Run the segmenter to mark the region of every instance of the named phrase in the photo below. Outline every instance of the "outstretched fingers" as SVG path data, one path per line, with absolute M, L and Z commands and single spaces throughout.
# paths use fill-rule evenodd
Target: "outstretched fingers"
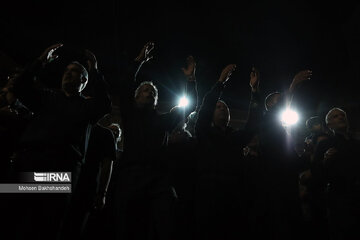
M 226 66 L 223 70 L 220 76 L 219 81 L 220 82 L 224 83 L 225 82 L 229 79 L 233 72 L 236 68 L 236 64 L 230 64 Z
M 63 46 L 63 44 L 61 43 L 57 43 L 45 49 L 45 50 L 39 58 L 43 63 L 45 63 L 49 62 L 58 58 L 58 55 L 54 55 L 53 53 L 59 48 Z

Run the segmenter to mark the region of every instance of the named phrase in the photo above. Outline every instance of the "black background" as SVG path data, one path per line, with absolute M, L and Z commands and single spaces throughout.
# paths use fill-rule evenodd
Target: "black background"
M 312 79 L 301 86 L 295 96 L 294 103 L 304 116 L 323 114 L 331 107 L 336 106 L 343 107 L 356 115 L 359 102 L 357 83 L 360 79 L 360 7 L 356 1 L 317 2 L 313 1 L 213 1 L 155 1 L 150 2 L 134 1 L 58 1 L 54 2 L 28 1 L 2 1 L 2 13 L 0 17 L 1 39 L 0 52 L 2 56 L 1 65 L 1 73 L 2 79 L 10 70 L 9 58 L 16 64 L 22 66 L 39 56 L 46 47 L 59 42 L 64 43 L 63 49 L 59 52 L 60 58 L 47 67 L 47 73 L 53 77 L 47 83 L 51 86 L 60 86 L 61 73 L 67 61 L 76 58 L 78 49 L 89 49 L 94 52 L 98 59 L 99 66 L 111 86 L 111 94 L 116 96 L 121 74 L 128 59 L 133 59 L 147 41 L 155 41 L 155 56 L 153 61 L 144 66 L 140 75 L 140 79 L 153 81 L 158 85 L 160 102 L 175 103 L 184 83 L 181 70 L 185 63 L 186 56 L 192 54 L 197 61 L 197 76 L 200 99 L 217 79 L 223 67 L 230 63 L 237 63 L 237 69 L 229 81 L 223 97 L 231 109 L 247 110 L 250 95 L 249 76 L 252 64 L 261 71 L 261 87 L 264 94 L 277 90 L 282 91 L 288 87 L 294 75 L 301 70 L 310 68 L 313 72 Z

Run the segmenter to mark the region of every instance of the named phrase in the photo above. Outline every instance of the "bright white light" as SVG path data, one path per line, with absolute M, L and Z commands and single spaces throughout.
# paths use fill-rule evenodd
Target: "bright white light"
M 283 124 L 283 125 L 288 126 L 296 124 L 299 118 L 298 114 L 294 111 L 290 109 L 286 109 L 286 110 L 282 112 L 281 116 L 281 120 Z
M 185 97 L 181 97 L 183 98 L 180 98 L 178 105 L 178 107 L 183 107 L 187 106 L 189 102 L 187 98 Z

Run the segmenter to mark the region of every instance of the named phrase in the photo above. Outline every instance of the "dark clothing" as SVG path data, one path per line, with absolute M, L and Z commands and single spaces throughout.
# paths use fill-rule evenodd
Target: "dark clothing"
M 322 162 L 324 154 L 327 149 L 328 143 L 332 141 L 331 136 L 324 132 L 319 132 L 317 133 L 312 133 L 308 136 L 306 138 L 304 142 L 304 152 L 301 157 L 307 172 L 300 176 L 299 183 L 302 190 L 302 203 L 304 224 L 306 224 L 307 234 L 311 239 L 324 240 L 329 240 L 327 216 L 325 189 L 326 185 L 323 178 L 323 169 Z
M 100 194 L 99 189 L 101 169 L 105 161 L 115 161 L 116 156 L 115 147 L 115 140 L 112 131 L 97 124 L 92 129 L 89 140 L 88 149 L 86 155 L 86 161 L 82 168 L 78 183 L 77 190 L 73 195 L 71 201 L 71 207 L 70 207 L 65 220 L 61 239 L 77 238 L 86 239 L 95 239 L 95 236 L 104 236 L 104 232 L 100 232 L 103 226 L 99 218 L 101 216 L 94 214 L 94 201 L 96 196 Z M 87 224 L 90 219 L 90 226 L 99 225 L 94 228 L 89 229 Z
M 79 191 L 84 194 L 88 200 L 92 200 L 95 195 L 99 193 L 100 181 L 100 171 L 102 164 L 106 161 L 115 161 L 116 157 L 116 152 L 115 141 L 114 136 L 111 130 L 96 124 L 92 129 L 91 135 L 89 141 L 88 149 L 86 157 L 86 163 L 85 163 L 80 177 L 79 184 L 82 184 L 83 188 Z
M 196 192 L 196 209 L 197 239 L 239 239 L 247 235 L 247 222 L 245 201 L 246 193 L 242 191 L 245 184 L 244 179 L 244 173 L 243 148 L 251 138 L 252 134 L 249 131 L 237 130 L 227 127 L 225 131 L 212 125 L 212 120 L 216 105 L 224 86 L 218 82 L 205 96 L 199 112 L 198 118 L 195 129 L 197 139 L 199 143 L 198 160 L 198 178 Z M 253 124 L 256 119 L 249 118 L 249 123 Z M 253 114 L 248 115 L 253 117 Z
M 14 180 L 12 177 L 14 169 L 12 158 L 14 158 L 14 153 L 20 137 L 27 125 L 31 118 L 32 114 L 17 100 L 16 103 L 11 106 L 0 109 L 0 173 L 0 178 L 2 183 L 9 182 L 13 182 Z M 14 105 L 17 105 L 16 109 Z
M 313 142 L 313 157 L 310 163 L 311 178 L 309 180 L 306 185 L 310 196 L 308 200 L 310 209 L 311 219 L 311 226 L 308 227 L 312 229 L 312 232 L 313 239 L 322 239 L 326 240 L 330 239 L 328 225 L 328 213 L 326 195 L 326 186 L 325 171 L 323 163 L 324 155 L 327 150 L 334 144 L 334 137 L 327 135 L 327 138 L 319 142 L 317 139 Z
M 360 163 L 359 159 L 360 149 L 360 141 L 349 138 L 351 139 L 346 139 L 341 135 L 336 134 L 333 139 L 332 144 L 328 146 L 337 150 L 334 156 L 331 157 L 324 162 L 324 177 L 326 184 L 327 203 L 328 209 L 330 237 L 332 239 L 360 239 Z
M 197 143 L 196 138 L 190 137 L 188 138 L 184 138 L 180 141 L 175 143 L 173 141 L 166 149 L 165 159 L 169 164 L 169 174 L 170 184 L 175 188 L 177 199 L 175 209 L 175 230 L 176 239 L 180 240 L 185 239 L 191 240 L 194 239 L 195 227 L 194 204 L 195 196 L 197 160 Z
M 19 98 L 21 102 L 34 112 L 34 116 L 32 120 L 28 125 L 19 141 L 19 153 L 20 155 L 19 170 L 34 171 L 62 171 L 69 170 L 77 164 L 81 164 L 84 160 L 85 150 L 87 142 L 86 139 L 90 129 L 90 125 L 95 123 L 106 113 L 110 112 L 110 100 L 104 88 L 104 82 L 100 73 L 93 73 L 93 77 L 91 80 L 96 82 L 98 86 L 98 91 L 91 99 L 86 99 L 80 96 L 67 97 L 63 91 L 41 88 L 34 87 L 33 79 L 36 75 L 41 63 L 37 62 L 25 69 L 22 75 L 15 81 L 14 88 L 14 92 Z M 26 160 L 22 161 L 22 156 L 26 156 Z
M 132 65 L 123 80 L 120 107 L 122 123 L 123 123 L 124 149 L 120 165 L 119 181 L 117 187 L 119 226 L 119 238 L 124 239 L 142 239 L 151 238 L 155 236 L 159 239 L 170 239 L 172 233 L 171 224 L 172 220 L 170 215 L 172 210 L 175 195 L 173 190 L 169 183 L 167 176 L 167 164 L 163 161 L 162 152 L 162 147 L 166 145 L 166 135 L 196 107 L 196 101 L 192 101 L 192 105 L 184 110 L 183 108 L 177 108 L 165 114 L 159 114 L 155 109 L 139 109 L 136 105 L 134 99 L 134 94 L 138 84 L 134 79 L 141 65 Z M 196 99 L 196 82 L 188 82 L 187 90 L 192 99 Z
M 196 106 L 196 102 L 192 101 L 192 104 L 186 108 L 176 108 L 167 113 L 161 114 L 153 109 L 140 109 L 135 106 L 134 97 L 134 93 L 138 83 L 135 81 L 137 72 L 141 66 L 137 65 L 130 66 L 130 73 L 123 80 L 123 86 L 121 94 L 121 103 L 120 107 L 122 123 L 123 123 L 124 148 L 122 159 L 120 165 L 122 169 L 131 169 L 140 168 L 145 170 L 146 175 L 143 181 L 148 177 L 152 177 L 163 173 L 165 166 L 159 157 L 162 151 L 162 147 L 166 145 L 167 139 L 167 133 L 174 129 L 180 121 L 184 120 L 184 117 L 188 115 Z M 197 93 L 196 88 L 196 83 L 188 81 L 188 96 L 195 100 Z
M 195 129 L 196 133 L 196 137 L 198 140 L 201 148 L 205 148 L 201 154 L 204 153 L 212 159 L 213 163 L 208 162 L 211 160 L 203 159 L 207 163 L 203 166 L 199 166 L 200 175 L 202 172 L 211 174 L 216 173 L 229 175 L 237 175 L 240 161 L 234 161 L 234 153 L 240 158 L 242 154 L 242 146 L 249 142 L 251 138 L 257 129 L 256 125 L 258 116 L 255 109 L 249 110 L 248 120 L 244 130 L 235 130 L 228 126 L 225 131 L 213 125 L 212 119 L 215 110 L 216 104 L 220 97 L 224 87 L 221 83 L 217 83 L 204 97 L 203 102 L 199 111 L 198 118 Z M 251 109 L 255 104 L 256 98 L 253 94 L 252 98 Z
M 17 171 L 25 171 L 32 172 L 37 171 L 72 172 L 72 192 L 76 191 L 76 185 L 86 151 L 92 124 L 96 123 L 104 114 L 110 112 L 110 100 L 103 86 L 104 82 L 101 75 L 95 72 L 89 74 L 95 78 L 89 80 L 95 81 L 98 85 L 98 92 L 89 99 L 80 96 L 67 97 L 64 92 L 35 86 L 34 80 L 41 65 L 40 61 L 36 61 L 28 66 L 14 82 L 14 92 L 21 102 L 31 110 L 34 114 L 33 119 L 29 122 L 20 139 L 17 151 L 16 167 Z M 24 218 L 24 224 L 22 233 L 31 237 L 40 236 L 57 232 L 61 221 L 68 206 L 70 200 L 71 194 L 55 194 L 48 199 L 40 194 L 24 196 L 25 205 L 30 206 L 28 215 Z M 44 231 L 38 231 L 28 222 L 35 222 L 39 224 L 43 224 Z M 56 212 L 48 211 L 55 206 Z
M 128 74 L 123 78 L 122 91 L 120 95 L 121 99 L 120 104 L 121 117 L 123 124 L 124 146 L 123 144 L 124 153 L 122 163 L 123 167 L 139 165 L 144 166 L 154 166 L 158 165 L 156 157 L 154 158 L 151 156 L 157 156 L 160 148 L 166 144 L 166 133 L 169 132 L 175 128 L 179 122 L 183 121 L 187 115 L 195 109 L 196 105 L 196 101 L 190 101 L 190 105 L 185 108 L 177 108 L 173 109 L 169 112 L 162 114 L 153 109 L 140 109 L 135 106 L 134 97 L 134 93 L 139 83 L 134 80 L 138 71 L 141 66 L 135 64 L 130 66 Z M 187 84 L 187 94 L 190 99 L 196 99 L 197 95 L 196 82 L 188 81 Z
M 300 237 L 299 233 L 301 221 L 301 213 L 298 181 L 298 177 L 301 171 L 304 167 L 297 154 L 294 149 L 294 144 L 291 138 L 282 125 L 279 119 L 279 109 L 275 108 L 265 114 L 259 132 L 261 154 L 260 158 L 263 165 L 263 186 L 262 205 L 261 209 L 264 209 L 262 218 L 263 228 L 261 234 L 270 239 L 295 239 Z

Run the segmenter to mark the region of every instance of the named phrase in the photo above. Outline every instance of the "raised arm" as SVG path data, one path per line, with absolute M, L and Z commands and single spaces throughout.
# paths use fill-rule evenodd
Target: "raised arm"
M 261 102 L 261 97 L 259 88 L 260 78 L 260 74 L 258 70 L 254 66 L 250 74 L 250 80 L 249 84 L 251 88 L 251 96 L 248 113 L 246 125 L 245 123 L 245 130 L 248 131 L 254 132 L 258 131 L 258 130 L 262 116 L 262 110 L 263 110 Z
M 298 72 L 294 77 L 292 82 L 289 87 L 288 91 L 286 93 L 286 106 L 289 107 L 291 106 L 292 101 L 295 90 L 305 81 L 310 79 L 312 75 L 312 71 L 310 70 L 304 70 L 299 72 Z
M 185 113 L 185 118 L 192 112 L 197 108 L 198 102 L 198 96 L 196 82 L 196 78 L 195 74 L 196 68 L 196 64 L 195 60 L 192 56 L 188 56 L 186 60 L 187 62 L 187 66 L 186 68 L 182 68 L 182 70 L 186 79 L 187 79 L 186 86 L 185 94 L 189 100 L 189 104 L 184 108 Z
M 41 97 L 38 91 L 36 91 L 35 83 L 35 79 L 42 67 L 49 63 L 58 58 L 58 55 L 54 54 L 57 49 L 63 46 L 63 44 L 59 43 L 53 45 L 49 47 L 34 61 L 26 66 L 22 72 L 13 80 L 12 90 L 16 98 L 19 98 L 21 102 L 32 110 L 36 109 L 38 107 L 38 103 L 41 101 Z
M 103 75 L 98 68 L 98 62 L 94 53 L 87 49 L 86 49 L 84 53 L 88 67 L 89 75 L 89 81 L 88 85 L 85 89 L 85 94 L 87 99 L 86 104 L 81 110 L 82 112 L 84 109 L 84 117 L 91 119 L 95 123 L 102 117 L 106 114 L 111 112 L 111 104 L 110 97 L 108 93 L 108 86 L 105 80 Z
M 215 111 L 216 104 L 220 97 L 224 88 L 224 83 L 226 83 L 230 77 L 233 71 L 235 70 L 236 66 L 235 64 L 230 64 L 225 67 L 222 72 L 218 80 L 208 93 L 205 94 L 202 104 L 200 108 L 197 121 L 195 126 L 195 130 L 197 137 L 202 137 L 206 135 L 210 128 L 213 120 L 214 111 Z
M 130 63 L 123 73 L 121 78 L 120 91 L 120 107 L 124 113 L 132 106 L 134 99 L 134 94 L 136 89 L 139 84 L 137 81 L 137 76 L 143 64 L 152 59 L 153 57 L 152 52 L 154 48 L 154 42 L 147 42 L 143 47 L 136 58 L 132 61 Z
M 178 124 L 182 122 L 184 123 L 188 115 L 192 112 L 197 108 L 198 100 L 198 96 L 196 80 L 195 72 L 196 70 L 196 63 L 193 56 L 188 56 L 186 61 L 187 65 L 186 68 L 182 68 L 182 70 L 186 79 L 185 95 L 189 101 L 187 106 L 177 106 L 173 108 L 170 112 L 162 116 L 163 121 L 163 125 L 166 126 L 166 130 L 170 131 L 174 129 Z

